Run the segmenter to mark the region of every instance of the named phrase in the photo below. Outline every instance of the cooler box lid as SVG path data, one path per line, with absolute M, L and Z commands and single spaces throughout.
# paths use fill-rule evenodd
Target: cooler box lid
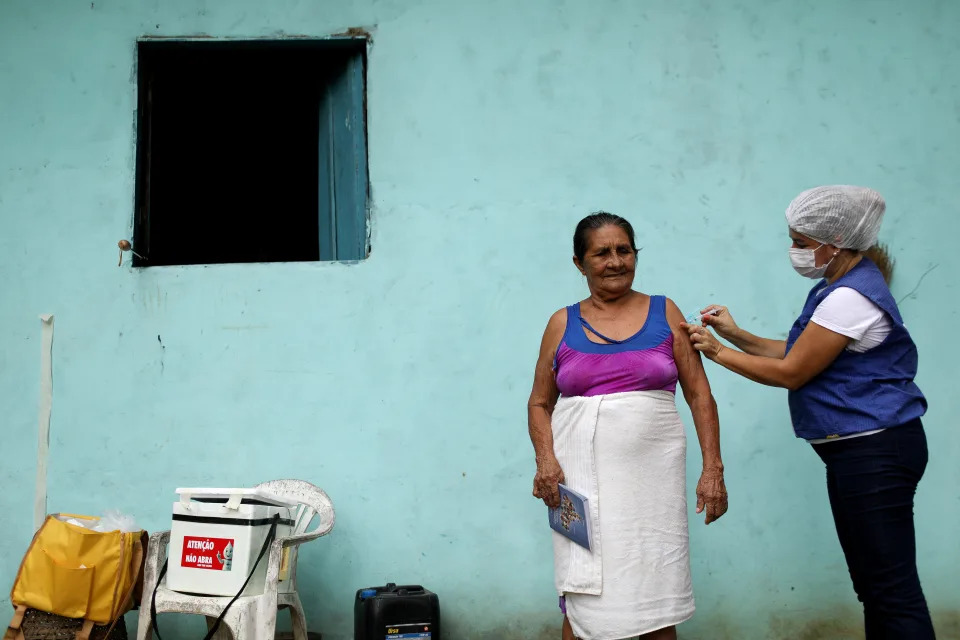
M 284 500 L 255 488 L 179 488 L 175 491 L 180 497 L 180 502 L 188 502 L 192 500 L 204 503 L 226 503 L 230 506 L 242 504 L 261 505 L 283 507 L 297 507 L 297 503 Z

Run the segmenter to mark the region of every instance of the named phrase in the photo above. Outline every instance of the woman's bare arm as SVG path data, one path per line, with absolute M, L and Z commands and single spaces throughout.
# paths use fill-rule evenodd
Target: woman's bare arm
M 719 335 L 733 344 L 746 353 L 757 356 L 782 359 L 786 352 L 786 342 L 782 340 L 767 339 L 753 334 L 739 327 L 726 307 L 721 305 L 710 305 L 700 313 L 715 311 L 715 313 L 703 316 L 703 322 L 714 329 Z
M 720 449 L 719 420 L 717 408 L 700 356 L 693 347 L 686 333 L 681 327 L 684 317 L 673 301 L 668 299 L 666 309 L 667 320 L 674 334 L 673 349 L 680 385 L 685 399 L 691 410 L 702 454 L 703 468 L 697 488 L 697 514 L 706 509 L 705 522 L 708 524 L 722 516 L 728 509 L 728 497 L 723 478 L 723 464 Z
M 750 354 L 723 347 L 709 331 L 696 325 L 684 325 L 695 348 L 714 361 L 732 371 L 761 384 L 795 390 L 802 387 L 828 367 L 851 342 L 850 338 L 810 322 L 798 338 L 790 352 L 784 358 L 770 358 Z
M 559 506 L 559 495 L 558 484 L 564 481 L 563 473 L 554 452 L 551 418 L 554 407 L 559 396 L 553 366 L 556 350 L 565 330 L 566 322 L 566 310 L 560 310 L 551 317 L 544 333 L 535 370 L 533 386 L 528 403 L 528 431 L 535 451 L 537 470 L 534 482 L 533 495 L 541 499 L 550 507 Z

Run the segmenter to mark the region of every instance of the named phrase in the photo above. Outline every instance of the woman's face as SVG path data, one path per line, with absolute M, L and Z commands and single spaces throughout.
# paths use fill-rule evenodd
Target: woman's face
M 795 249 L 810 250 L 814 250 L 815 266 L 820 267 L 829 262 L 837 251 L 836 247 L 826 244 L 821 245 L 821 243 L 790 228 L 789 235 L 792 242 L 791 248 Z
M 582 261 L 574 256 L 574 263 L 585 276 L 591 292 L 597 292 L 615 295 L 629 291 L 633 283 L 636 265 L 636 253 L 632 247 L 627 233 L 617 225 L 607 225 L 587 233 L 587 249 Z

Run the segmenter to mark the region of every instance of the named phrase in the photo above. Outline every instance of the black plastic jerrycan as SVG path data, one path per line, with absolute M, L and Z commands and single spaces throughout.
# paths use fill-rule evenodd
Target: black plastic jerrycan
M 398 585 L 391 583 L 384 586 L 357 590 L 354 608 L 354 640 L 441 640 L 439 600 L 437 595 L 419 585 Z

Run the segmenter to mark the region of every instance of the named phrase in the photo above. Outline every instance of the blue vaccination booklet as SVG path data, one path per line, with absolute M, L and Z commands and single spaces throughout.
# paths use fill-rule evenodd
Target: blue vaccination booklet
M 589 516 L 589 501 L 586 497 L 560 483 L 559 487 L 560 497 L 560 506 L 556 508 L 550 508 L 548 513 L 550 526 L 553 530 L 589 550 L 591 549 L 592 535 L 592 528 Z

